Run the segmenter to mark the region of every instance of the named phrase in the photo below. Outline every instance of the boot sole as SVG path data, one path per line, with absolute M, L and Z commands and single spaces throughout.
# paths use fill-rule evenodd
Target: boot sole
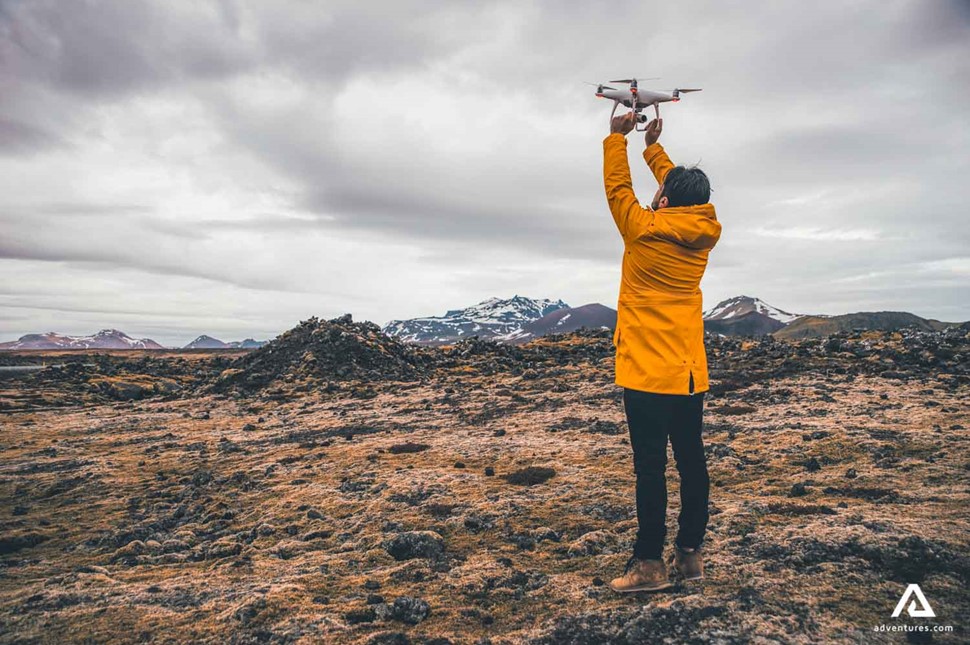
M 704 574 L 702 573 L 698 575 L 691 576 L 687 576 L 682 572 L 678 570 L 675 570 L 674 577 L 683 581 L 691 581 L 700 580 L 704 578 Z
M 611 586 L 609 587 L 614 591 L 620 593 L 627 593 L 643 591 L 658 591 L 674 587 L 672 583 L 668 582 L 655 586 L 643 586 L 645 585 L 624 589 L 617 589 Z

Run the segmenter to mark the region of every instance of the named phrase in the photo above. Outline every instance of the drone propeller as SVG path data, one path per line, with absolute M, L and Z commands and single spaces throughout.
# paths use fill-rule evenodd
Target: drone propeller
M 691 92 L 702 91 L 702 88 L 686 89 L 678 88 L 677 91 L 682 93 L 687 92 Z
M 598 88 L 610 90 L 615 90 L 617 89 L 606 85 L 604 85 L 599 83 L 583 82 L 584 83 Z
M 610 82 L 621 83 L 625 83 L 629 84 L 635 82 L 642 81 L 655 80 L 659 80 L 661 77 L 652 77 L 650 78 L 635 78 L 616 80 L 608 81 Z

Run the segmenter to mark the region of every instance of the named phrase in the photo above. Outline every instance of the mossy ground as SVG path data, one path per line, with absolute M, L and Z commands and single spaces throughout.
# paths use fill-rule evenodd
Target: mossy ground
M 569 617 L 609 616 L 610 628 L 598 623 L 576 638 L 622 638 L 628 622 L 661 609 L 699 616 L 695 637 L 779 642 L 900 642 L 902 634 L 873 634 L 874 625 L 907 622 L 889 616 L 913 574 L 938 614 L 935 623 L 954 625 L 957 633 L 934 635 L 937 642 L 964 642 L 970 598 L 966 592 L 970 527 L 968 387 L 930 376 L 905 381 L 869 376 L 798 374 L 709 397 L 706 412 L 712 511 L 707 544 L 707 579 L 660 594 L 614 595 L 604 583 L 622 570 L 636 529 L 631 454 L 611 361 L 605 359 L 522 376 L 505 373 L 483 376 L 467 366 L 440 372 L 423 383 L 369 383 L 374 395 L 364 399 L 349 386 L 321 392 L 291 384 L 286 396 L 237 398 L 220 395 L 11 412 L 1 417 L 0 524 L 3 539 L 39 533 L 45 540 L 1 554 L 0 642 L 377 642 L 399 632 L 412 642 L 432 641 L 514 643 L 549 637 Z M 407 531 L 434 531 L 444 540 L 444 554 L 397 561 L 385 548 L 387 540 Z M 368 610 L 404 596 L 426 600 L 431 613 L 415 625 Z M 678 482 L 672 454 L 668 466 L 670 536 L 676 529 Z M 504 476 L 530 468 L 554 468 L 550 478 L 511 484 Z M 597 431 L 597 421 L 619 424 L 618 434 Z M 393 449 L 409 443 L 429 446 L 419 451 Z

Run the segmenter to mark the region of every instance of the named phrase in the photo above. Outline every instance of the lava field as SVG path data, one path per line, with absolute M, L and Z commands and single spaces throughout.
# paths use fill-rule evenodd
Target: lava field
M 707 337 L 712 384 L 705 403 L 705 440 L 712 483 L 705 581 L 678 584 L 669 593 L 617 595 L 604 583 L 622 571 L 636 531 L 633 466 L 609 331 L 582 331 L 514 346 L 473 339 L 446 348 L 412 347 L 387 337 L 374 325 L 345 318 L 309 319 L 254 351 L 5 352 L 0 365 L 50 364 L 40 371 L 0 379 L 0 643 L 127 642 L 446 644 L 903 642 L 906 635 L 873 632 L 881 624 L 952 624 L 954 633 L 932 633 L 932 642 L 966 642 L 970 576 L 970 324 L 941 331 L 853 332 L 800 341 Z M 909 583 L 918 583 L 937 615 L 933 620 L 889 617 Z M 678 479 L 672 456 L 668 460 L 668 528 L 676 530 Z

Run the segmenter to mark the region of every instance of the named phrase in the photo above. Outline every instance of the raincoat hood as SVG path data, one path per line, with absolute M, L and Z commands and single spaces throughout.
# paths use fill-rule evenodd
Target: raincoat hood
M 710 249 L 714 247 L 720 238 L 721 230 L 721 224 L 717 221 L 714 206 L 709 203 L 691 206 L 661 208 L 654 212 L 654 217 L 652 235 L 691 249 Z

